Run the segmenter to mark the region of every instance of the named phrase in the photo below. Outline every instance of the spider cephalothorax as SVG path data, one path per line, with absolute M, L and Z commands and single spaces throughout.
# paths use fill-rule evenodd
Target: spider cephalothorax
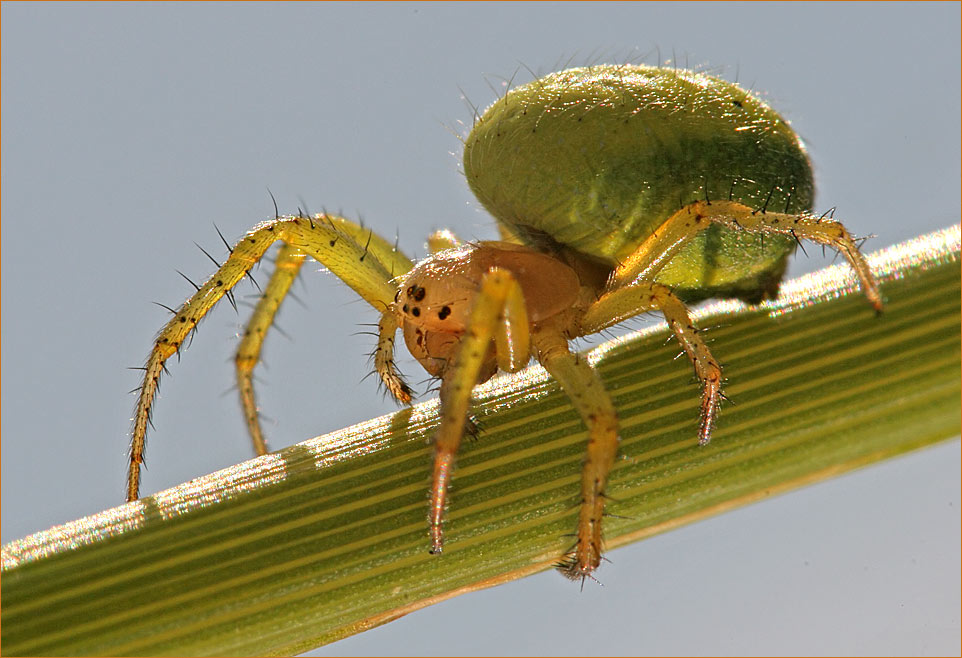
M 721 396 L 722 370 L 693 325 L 684 301 L 716 296 L 756 301 L 776 293 L 789 253 L 803 238 L 839 250 L 853 267 L 866 296 L 876 309 L 882 308 L 878 288 L 852 237 L 838 221 L 811 213 L 813 190 L 811 167 L 800 140 L 776 112 L 736 85 L 691 71 L 627 65 L 605 65 L 557 72 L 506 93 L 479 118 L 465 142 L 464 167 L 469 186 L 498 222 L 503 242 L 458 243 L 449 232 L 436 234 L 428 241 L 434 254 L 415 264 L 384 239 L 343 218 L 329 215 L 276 217 L 255 227 L 231 249 L 229 258 L 160 331 L 148 360 L 134 420 L 127 499 L 137 499 L 146 430 L 160 374 L 204 314 L 242 278 L 276 240 L 282 242 L 272 276 L 242 338 L 235 362 L 241 399 L 257 453 L 266 453 L 251 378 L 267 328 L 307 256 L 317 259 L 381 313 L 374 363 L 382 382 L 399 402 L 410 402 L 411 392 L 394 367 L 394 336 L 401 329 L 408 349 L 429 373 L 440 378 L 441 422 L 435 438 L 429 521 L 432 553 L 441 552 L 447 487 L 467 420 L 473 387 L 499 370 L 516 371 L 535 357 L 570 396 L 588 430 L 575 544 L 559 565 L 566 575 L 583 579 L 601 563 L 605 487 L 618 450 L 618 419 L 610 398 L 592 367 L 569 350 L 569 340 L 598 332 L 640 312 L 660 311 L 690 360 L 701 388 L 699 443 L 710 441 Z
M 484 276 L 496 267 L 510 273 L 520 286 L 527 322 L 537 324 L 579 304 L 583 295 L 579 278 L 571 268 L 556 259 L 526 247 L 506 242 L 480 242 L 465 244 L 438 252 L 415 265 L 403 278 L 393 309 L 399 316 L 408 349 L 428 372 L 434 375 L 442 375 L 447 363 L 453 359 L 459 339 L 470 328 L 471 312 Z M 510 339 L 511 330 L 525 332 L 528 328 L 509 316 L 504 318 L 505 338 Z M 493 351 L 487 360 L 482 382 L 497 372 Z M 526 364 L 529 354 L 521 354 L 517 356 Z

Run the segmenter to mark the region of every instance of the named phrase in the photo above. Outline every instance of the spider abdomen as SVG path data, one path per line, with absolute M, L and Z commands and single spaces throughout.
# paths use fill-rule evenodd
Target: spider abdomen
M 675 212 L 695 200 L 733 200 L 749 206 L 793 213 L 811 209 L 814 193 L 812 171 L 802 143 L 783 118 L 763 102 L 733 83 L 692 71 L 629 65 L 603 65 L 558 72 L 517 88 L 493 104 L 477 122 L 465 143 L 464 170 L 472 191 L 497 220 L 524 243 L 539 244 L 540 235 L 613 268 Z M 788 236 L 757 236 L 713 226 L 692 240 L 657 276 L 658 281 L 671 286 L 686 297 L 733 294 L 741 297 L 778 282 L 794 240 Z

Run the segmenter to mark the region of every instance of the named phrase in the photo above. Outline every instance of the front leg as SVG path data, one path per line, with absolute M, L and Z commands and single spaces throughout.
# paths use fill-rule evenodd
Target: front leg
M 277 240 L 285 244 L 278 263 L 279 272 L 272 278 L 265 304 L 256 310 L 252 328 L 265 331 L 305 255 L 313 257 L 352 288 L 371 305 L 382 311 L 389 308 L 397 291 L 392 279 L 411 268 L 411 262 L 382 238 L 346 219 L 327 215 L 318 215 L 311 218 L 300 216 L 279 216 L 257 225 L 229 250 L 229 257 L 203 285 L 196 286 L 196 292 L 175 311 L 173 316 L 156 337 L 144 368 L 143 382 L 140 386 L 131 435 L 127 489 L 127 502 L 138 499 L 147 431 L 161 375 L 166 369 L 166 361 L 179 351 L 198 324 L 218 301 L 226 295 L 263 257 L 267 249 Z M 241 348 L 246 351 L 238 357 L 240 387 L 244 396 L 245 381 L 259 356 L 259 346 L 250 341 Z M 257 451 L 267 450 L 262 438 L 257 439 L 256 406 L 251 388 L 249 397 L 244 403 Z
M 512 274 L 506 270 L 495 268 L 484 274 L 471 312 L 470 319 L 452 362 L 443 369 L 440 394 L 441 406 L 441 423 L 435 439 L 429 518 L 432 554 L 441 553 L 443 548 L 443 519 L 447 501 L 447 492 L 456 455 L 465 430 L 472 391 L 483 373 L 482 368 L 487 364 L 490 371 L 491 345 L 495 344 L 495 356 L 502 369 L 514 371 L 524 366 L 530 356 L 527 314 L 520 286 Z

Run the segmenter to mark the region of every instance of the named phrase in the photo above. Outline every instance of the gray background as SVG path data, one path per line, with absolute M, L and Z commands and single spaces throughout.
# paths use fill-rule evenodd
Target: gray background
M 419 256 L 429 230 L 450 225 L 465 237 L 493 237 L 492 224 L 471 197 L 459 172 L 459 143 L 446 128 L 471 119 L 459 88 L 478 106 L 492 101 L 496 88 L 523 63 L 541 73 L 566 62 L 658 60 L 712 68 L 763 93 L 807 139 L 816 168 L 820 210 L 832 206 L 856 234 L 875 234 L 868 251 L 959 221 L 959 5 L 570 4 L 104 5 L 27 3 L 2 6 L 2 434 L 2 535 L 5 542 L 122 502 L 128 423 L 138 374 L 124 368 L 140 365 L 167 313 L 149 301 L 178 305 L 191 290 L 174 268 L 200 281 L 212 267 L 191 241 L 223 254 L 212 221 L 232 240 L 272 212 L 268 185 L 285 212 L 301 204 L 357 215 Z M 726 653 L 959 653 L 959 443 L 955 441 L 618 550 L 583 593 L 553 572 L 449 601 L 330 647 L 319 653 L 509 654 Z M 291 337 L 269 336 L 261 399 L 273 445 L 279 447 L 394 410 L 363 377 L 371 338 L 351 335 L 377 316 L 338 282 L 312 264 L 297 289 L 307 308 L 289 303 L 280 324 Z M 241 319 L 226 304 L 214 312 L 161 390 L 143 490 L 149 494 L 247 458 L 250 451 L 232 385 L 230 358 Z M 795 259 L 793 274 L 824 265 L 816 249 Z

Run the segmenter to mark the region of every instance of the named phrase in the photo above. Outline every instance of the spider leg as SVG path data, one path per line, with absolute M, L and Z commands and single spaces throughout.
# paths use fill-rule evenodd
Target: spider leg
M 342 217 L 324 214 L 315 216 L 313 222 L 326 222 L 336 230 L 349 235 L 356 243 L 365 245 L 365 253 L 359 258 L 363 262 L 369 253 L 390 275 L 392 281 L 409 271 L 413 265 L 412 261 L 398 249 L 396 243 L 391 243 L 369 229 Z M 394 364 L 393 355 L 394 335 L 398 328 L 397 318 L 391 313 L 387 312 L 388 306 L 381 306 L 382 315 L 379 324 L 378 340 L 375 356 L 375 369 L 387 389 L 395 399 L 402 403 L 411 402 L 412 390 L 404 381 Z
M 147 430 L 160 378 L 167 360 L 178 351 L 206 313 L 244 277 L 275 241 L 283 241 L 292 249 L 312 257 L 325 266 L 383 314 L 393 301 L 396 291 L 393 279 L 411 268 L 411 261 L 385 240 L 359 225 L 342 218 L 324 214 L 312 217 L 294 216 L 275 217 L 254 227 L 231 250 L 227 260 L 177 311 L 156 337 L 144 370 L 144 376 L 133 419 L 127 489 L 127 501 L 139 498 L 139 484 Z
M 615 462 L 618 446 L 618 420 L 613 404 L 598 374 L 583 358 L 570 352 L 567 339 L 561 331 L 544 327 L 533 335 L 533 339 L 538 359 L 548 372 L 559 382 L 574 404 L 588 429 L 588 443 L 582 471 L 580 503 L 575 547 L 557 567 L 569 578 L 578 579 L 589 575 L 600 564 L 602 549 L 602 521 L 606 497 L 605 492 L 609 474 Z
M 348 236 L 363 249 L 359 257 L 359 262 L 364 262 L 369 254 L 379 263 L 381 268 L 388 273 L 392 279 L 408 272 L 413 265 L 412 261 L 393 244 L 368 228 L 342 217 L 325 213 L 313 216 L 310 220 L 312 226 L 316 224 L 326 224 L 333 230 Z M 325 261 L 324 263 L 328 268 L 334 271 Z
M 387 389 L 396 400 L 403 403 L 410 403 L 412 395 L 412 388 L 405 382 L 395 366 L 393 355 L 395 335 L 399 327 L 398 317 L 393 313 L 382 313 L 378 326 L 378 341 L 374 356 L 375 369 Z
M 440 394 L 441 406 L 441 423 L 434 441 L 434 460 L 429 513 L 431 544 L 430 553 L 441 553 L 443 546 L 442 523 L 447 500 L 447 491 L 456 454 L 465 430 L 472 391 L 479 380 L 483 366 L 489 361 L 491 342 L 495 343 L 496 357 L 501 368 L 511 371 L 520 370 L 530 357 L 530 341 L 526 309 L 521 289 L 513 275 L 506 270 L 493 268 L 482 277 L 479 291 L 473 305 L 466 333 L 462 337 L 453 361 L 443 372 Z
M 275 269 L 247 325 L 235 357 L 235 368 L 244 415 L 257 455 L 268 453 L 259 418 L 252 378 L 253 370 L 259 361 L 263 342 L 281 304 L 297 276 L 307 254 L 285 243 L 278 252 L 275 261 Z M 358 225 L 343 218 L 323 215 L 310 218 L 310 222 L 325 223 L 351 236 L 359 245 L 362 241 L 366 248 L 387 270 L 410 268 L 411 264 L 397 249 L 378 236 Z M 375 360 L 376 370 L 393 396 L 403 402 L 410 402 L 411 392 L 395 369 L 393 362 L 393 332 L 387 339 L 390 344 L 389 349 L 384 347 L 384 333 L 382 330 L 378 344 L 378 354 Z
M 272 325 L 280 305 L 300 271 L 306 257 L 305 253 L 288 244 L 283 244 L 277 253 L 274 270 L 247 324 L 235 356 L 235 369 L 242 406 L 247 426 L 253 442 L 256 454 L 262 455 L 268 452 L 259 419 L 252 377 L 253 371 L 260 359 L 262 346 L 268 330 Z
M 825 246 L 830 246 L 845 256 L 857 275 L 863 292 L 875 309 L 881 311 L 882 300 L 874 277 L 856 242 L 842 224 L 827 217 L 808 213 L 792 214 L 755 210 L 739 202 L 717 200 L 694 202 L 682 208 L 671 216 L 613 272 L 608 289 L 614 289 L 640 279 L 652 279 L 690 239 L 715 222 L 733 230 L 789 235 L 797 240 L 806 239 Z
M 647 311 L 660 310 L 692 363 L 697 377 L 702 383 L 701 421 L 698 435 L 700 444 L 706 444 L 710 441 L 722 393 L 721 388 L 722 377 L 721 368 L 698 333 L 684 304 L 667 286 L 646 280 L 642 280 L 606 293 L 589 307 L 583 317 L 580 332 L 584 335 L 595 333 L 613 325 L 620 321 Z

